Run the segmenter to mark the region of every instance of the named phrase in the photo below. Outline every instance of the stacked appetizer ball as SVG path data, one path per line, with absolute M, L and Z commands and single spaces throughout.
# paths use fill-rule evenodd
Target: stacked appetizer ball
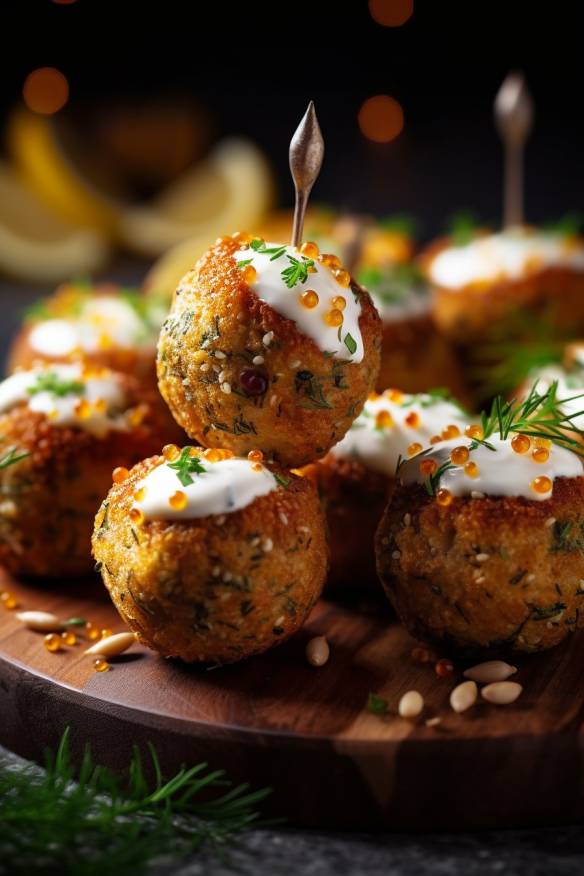
M 0 383 L 0 562 L 14 573 L 49 576 L 79 575 L 91 572 L 91 533 L 96 509 L 111 483 L 113 469 L 133 463 L 158 450 L 161 444 L 177 434 L 177 428 L 169 419 L 159 394 L 130 376 L 93 366 L 53 364 L 20 371 Z
M 305 468 L 302 473 L 316 483 L 327 517 L 331 558 L 328 584 L 335 587 L 377 583 L 373 537 L 395 482 L 396 469 L 401 460 L 416 456 L 430 443 L 462 435 L 471 418 L 457 404 L 443 397 L 441 393 L 412 395 L 394 389 L 371 394 L 363 410 L 340 443 L 334 446 L 324 459 Z
M 400 466 L 397 484 L 376 535 L 377 568 L 387 593 L 403 622 L 416 637 L 468 650 L 536 651 L 551 647 L 584 623 L 583 605 L 584 555 L 581 548 L 584 529 L 584 471 L 578 442 L 563 432 L 567 418 L 555 400 L 553 388 L 540 395 L 535 387 L 521 403 L 497 401 L 490 415 L 483 418 L 483 426 L 471 427 L 468 435 L 441 442 Z
M 313 483 L 288 471 L 323 455 L 342 438 L 360 412 L 374 384 L 379 363 L 380 321 L 367 293 L 354 283 L 335 255 L 322 255 L 314 242 L 298 249 L 239 234 L 219 240 L 178 286 L 170 315 L 162 327 L 158 351 L 159 387 L 177 421 L 202 447 L 165 447 L 163 454 L 144 461 L 129 472 L 127 479 L 113 486 L 96 519 L 92 549 L 117 609 L 142 641 L 163 654 L 191 661 L 232 662 L 264 650 L 284 640 L 299 628 L 320 594 L 326 576 L 328 552 L 323 511 Z
M 141 380 L 156 386 L 155 363 L 156 344 L 160 327 L 166 314 L 166 307 L 156 296 L 143 296 L 131 290 L 122 289 L 112 284 L 90 285 L 78 282 L 65 284 L 58 288 L 53 296 L 40 302 L 30 312 L 24 326 L 16 338 L 9 353 L 8 366 L 10 371 L 48 362 L 68 362 L 81 360 L 117 371 L 132 374 Z

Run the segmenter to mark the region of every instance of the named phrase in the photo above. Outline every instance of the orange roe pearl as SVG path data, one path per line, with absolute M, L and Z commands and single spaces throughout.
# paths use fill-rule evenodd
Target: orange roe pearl
M 100 638 L 103 639 L 111 637 L 113 633 L 112 629 L 108 628 L 102 628 L 100 632 Z
M 186 507 L 187 503 L 187 495 L 182 491 L 178 490 L 169 497 L 168 502 L 171 508 L 178 511 L 182 510 Z
M 2 596 L 2 604 L 6 610 L 12 610 L 17 608 L 18 604 L 17 600 L 12 594 L 8 593 L 4 593 Z
M 532 457 L 535 462 L 540 463 L 544 463 L 548 461 L 550 454 L 549 450 L 543 447 L 536 447 L 532 452 Z
M 483 430 L 481 426 L 477 424 L 473 424 L 465 427 L 465 435 L 470 438 L 482 440 L 483 436 Z
M 549 493 L 552 489 L 552 482 L 550 478 L 546 476 L 538 476 L 532 481 L 530 485 L 532 489 L 536 492 L 540 494 Z
M 474 461 L 470 461 L 465 464 L 464 469 L 464 474 L 468 477 L 475 479 L 480 475 L 480 469 L 478 465 Z
M 188 457 L 192 458 L 200 456 L 201 451 L 200 448 L 196 447 L 190 447 L 188 453 Z M 228 451 L 224 451 L 222 452 L 226 452 Z
M 397 404 L 401 404 L 404 399 L 404 393 L 398 389 L 392 389 L 388 391 L 389 399 L 393 402 Z
M 300 248 L 300 252 L 306 257 L 310 259 L 317 259 L 320 253 L 318 245 L 314 242 L 310 241 L 307 241 L 302 244 Z
M 324 316 L 325 323 L 331 327 L 338 327 L 342 325 L 343 321 L 343 315 L 341 311 L 337 309 L 333 309 L 327 312 Z
M 434 445 L 442 441 L 443 440 L 441 435 L 435 435 L 430 438 L 430 444 Z
M 451 504 L 453 500 L 453 497 L 449 490 L 443 488 L 437 491 L 436 496 L 436 502 L 441 506 L 445 507 Z
M 407 451 L 408 456 L 412 456 L 416 455 L 421 452 L 423 448 L 421 444 L 417 442 L 414 442 L 408 446 Z
M 133 499 L 138 502 L 142 500 L 144 498 L 145 494 L 145 488 L 143 487 L 137 490 L 133 495 Z
M 262 463 L 253 463 L 251 467 L 254 472 L 261 472 L 263 468 L 261 464 Z
M 469 457 L 469 449 L 465 446 L 458 446 L 452 449 L 450 454 L 450 458 L 451 462 L 455 465 L 464 465 L 468 461 Z
M 103 398 L 98 398 L 94 403 L 94 407 L 97 413 L 105 413 L 107 410 L 107 403 Z
M 385 410 L 381 410 L 376 414 L 375 421 L 375 427 L 380 429 L 387 428 L 391 428 L 394 424 L 393 419 L 389 411 Z
M 248 232 L 238 232 L 233 233 L 232 237 L 236 242 L 243 243 L 247 243 L 251 242 L 252 238 Z
M 60 650 L 62 645 L 61 637 L 58 634 L 52 633 L 45 636 L 43 642 L 45 647 L 49 652 L 54 653 Z
M 538 438 L 533 439 L 533 444 L 537 447 L 548 449 L 548 450 L 552 448 L 552 442 L 550 439 L 538 437 Z
M 173 461 L 177 459 L 180 454 L 180 448 L 175 444 L 166 444 L 162 450 L 162 454 L 167 461 Z
M 93 662 L 93 666 L 96 672 L 103 672 L 108 671 L 110 667 L 108 662 L 103 658 L 97 657 Z
M 122 466 L 118 466 L 113 470 L 112 474 L 112 478 L 113 482 L 118 484 L 123 482 L 129 477 L 129 473 L 128 469 Z
M 380 394 L 375 391 L 371 391 L 368 395 L 368 400 L 371 401 L 375 401 L 379 399 L 380 398 Z
M 244 282 L 251 286 L 257 279 L 257 272 L 253 265 L 249 264 L 244 267 L 241 272 Z
M 420 462 L 419 466 L 419 470 L 422 475 L 427 476 L 431 475 L 435 473 L 438 467 L 438 465 L 436 461 L 432 459 L 425 459 Z
M 90 416 L 92 407 L 90 403 L 85 399 L 80 399 L 75 405 L 74 409 L 75 413 L 78 417 L 82 419 L 86 419 Z
M 129 516 L 132 522 L 140 526 L 144 521 L 144 515 L 142 511 L 138 507 L 134 507 L 130 509 Z
M 518 454 L 523 454 L 528 452 L 531 446 L 531 441 L 529 437 L 525 435 L 521 434 L 517 434 L 512 438 L 511 445 L 513 450 Z
M 341 261 L 336 255 L 327 253 L 323 253 L 318 257 L 320 262 L 324 265 L 332 269 L 337 269 L 341 267 Z
M 419 428 L 420 424 L 420 416 L 417 412 L 413 411 L 406 416 L 404 420 L 405 424 L 411 428 L 415 429 Z
M 349 272 L 343 269 L 338 269 L 333 272 L 335 278 L 338 284 L 344 288 L 348 288 L 350 285 L 350 276 Z
M 331 301 L 331 306 L 341 311 L 345 310 L 346 304 L 346 298 L 342 296 L 334 296 Z
M 220 450 L 216 448 L 209 448 L 204 451 L 203 455 L 206 460 L 212 463 L 215 463 L 221 461 L 223 457 Z
M 435 671 L 436 675 L 440 678 L 446 677 L 452 674 L 454 670 L 454 665 L 450 660 L 446 658 L 441 658 L 435 665 Z
M 72 630 L 66 630 L 61 634 L 61 638 L 65 645 L 69 646 L 73 646 L 77 644 L 77 638 L 75 634 Z
M 95 625 L 91 622 L 87 622 L 85 626 L 85 630 L 90 640 L 96 640 L 100 637 L 100 633 L 99 629 L 95 627 Z
M 310 289 L 303 292 L 300 296 L 300 301 L 303 306 L 308 309 L 313 309 L 318 305 L 319 301 L 319 297 L 316 291 Z
M 442 433 L 443 439 L 448 440 L 454 438 L 459 437 L 461 433 L 459 427 L 453 424 L 451 424 L 446 426 Z
M 135 407 L 128 414 L 128 423 L 134 428 L 140 426 L 150 411 L 149 406 L 143 404 Z
M 433 656 L 431 652 L 427 648 L 421 647 L 414 647 L 411 652 L 411 657 L 415 662 L 424 664 L 430 662 Z
M 248 454 L 248 460 L 252 462 L 261 462 L 263 459 L 263 452 L 258 449 L 253 449 Z

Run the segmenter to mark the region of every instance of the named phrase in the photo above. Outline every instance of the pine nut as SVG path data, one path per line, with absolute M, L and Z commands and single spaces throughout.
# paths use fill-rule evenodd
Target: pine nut
M 312 666 L 318 667 L 322 666 L 328 662 L 330 654 L 330 648 L 326 637 L 322 636 L 318 636 L 311 639 L 307 644 L 305 653 L 308 661 Z
M 401 697 L 398 708 L 399 715 L 404 718 L 412 719 L 418 717 L 421 713 L 424 707 L 424 701 L 422 696 L 417 690 L 410 690 Z
M 130 632 L 122 632 L 100 640 L 85 651 L 85 655 L 99 655 L 108 658 L 115 657 L 126 651 L 136 640 L 134 633 Z
M 488 685 L 480 691 L 484 699 L 491 703 L 499 705 L 504 705 L 512 703 L 519 697 L 523 689 L 521 685 L 516 682 L 504 681 L 500 681 Z
M 16 614 L 17 619 L 23 623 L 29 629 L 44 632 L 49 632 L 60 631 L 63 627 L 62 621 L 55 615 L 51 613 L 40 611 L 26 611 Z
M 476 665 L 466 670 L 463 674 L 465 678 L 470 679 L 476 682 L 486 684 L 504 681 L 517 672 L 517 668 L 501 660 L 491 660 Z
M 471 707 L 477 701 L 478 691 L 475 681 L 470 680 L 460 684 L 453 689 L 450 696 L 450 703 L 453 710 L 458 713 L 462 713 Z

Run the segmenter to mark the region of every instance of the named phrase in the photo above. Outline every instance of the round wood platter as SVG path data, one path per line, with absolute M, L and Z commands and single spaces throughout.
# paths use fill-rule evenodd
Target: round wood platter
M 163 659 L 138 645 L 113 662 L 109 672 L 96 673 L 81 644 L 52 655 L 43 647 L 43 635 L 26 630 L 11 611 L 0 610 L 0 743 L 26 757 L 41 760 L 46 746 L 55 747 L 66 726 L 71 726 L 73 755 L 78 758 L 88 741 L 96 761 L 118 769 L 127 766 L 133 745 L 155 744 L 165 772 L 202 761 L 226 769 L 232 779 L 275 790 L 262 809 L 265 815 L 285 816 L 291 824 L 325 827 L 429 830 L 560 823 L 580 819 L 584 813 L 583 754 L 584 683 L 584 636 L 577 635 L 555 651 L 522 660 L 516 678 L 525 686 L 523 695 L 513 706 L 499 707 L 480 702 L 466 715 L 457 715 L 449 708 L 449 693 L 459 675 L 438 680 L 431 665 L 415 664 L 411 657 L 412 641 L 383 604 L 373 599 L 359 605 L 321 600 L 303 631 L 294 639 L 264 655 L 233 666 L 211 669 Z M 0 589 L 14 593 L 21 609 L 49 610 L 62 617 L 81 616 L 113 631 L 124 629 L 99 580 L 62 583 L 16 581 L 0 570 Z M 401 694 L 412 688 L 422 692 L 427 708 L 416 723 L 402 719 L 394 713 Z M 331 659 L 322 669 L 309 666 L 303 654 L 308 637 L 326 633 L 331 645 Z M 385 698 L 394 712 L 383 718 L 366 710 L 370 690 Z M 440 716 L 440 724 L 427 727 L 425 720 Z

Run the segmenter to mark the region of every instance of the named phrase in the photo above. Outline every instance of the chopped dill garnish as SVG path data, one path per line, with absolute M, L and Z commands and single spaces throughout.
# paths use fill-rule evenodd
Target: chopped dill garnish
M 547 223 L 542 228 L 549 233 L 568 236 L 575 236 L 580 233 L 584 224 L 584 214 L 574 211 L 565 215 L 556 221 Z
M 389 706 L 387 700 L 377 694 L 370 692 L 368 696 L 367 705 L 367 710 L 373 714 L 382 716 L 387 714 L 389 710 Z
M 270 261 L 274 261 L 281 257 L 286 251 L 286 245 L 281 245 L 273 247 L 267 247 L 265 242 L 261 239 L 255 239 L 251 241 L 250 246 L 254 251 L 263 254 L 270 254 Z
M 208 471 L 201 463 L 199 456 L 190 456 L 191 446 L 184 447 L 176 461 L 167 463 L 168 467 L 176 471 L 176 475 L 182 485 L 187 486 L 195 482 L 191 475 L 195 473 L 200 474 Z
M 285 268 L 281 273 L 282 278 L 288 288 L 292 288 L 298 283 L 305 283 L 308 278 L 308 269 L 314 266 L 314 260 L 302 256 L 300 260 L 288 254 L 287 257 L 291 263 L 289 267 Z
M 346 333 L 344 340 L 344 343 L 348 350 L 352 355 L 356 352 L 357 348 L 357 344 L 356 342 L 350 333 Z
M 242 260 L 237 262 L 237 267 L 240 269 L 244 267 L 250 265 L 253 260 L 251 257 L 250 259 Z
M 288 479 L 274 472 L 273 476 L 279 486 L 281 486 L 286 489 L 289 485 L 291 481 Z
M 61 397 L 68 395 L 82 395 L 85 391 L 85 382 L 73 379 L 70 380 L 59 377 L 55 372 L 48 371 L 37 375 L 35 384 L 27 388 L 27 394 L 34 395 L 43 392 L 48 392 L 56 396 Z
M 14 464 L 30 456 L 31 452 L 20 450 L 15 446 L 14 446 L 7 449 L 0 457 L 0 470 L 5 469 Z
M 479 224 L 476 215 L 469 211 L 461 211 L 450 218 L 448 222 L 447 231 L 449 237 L 452 244 L 456 246 L 463 246 L 471 242 L 476 235 Z

